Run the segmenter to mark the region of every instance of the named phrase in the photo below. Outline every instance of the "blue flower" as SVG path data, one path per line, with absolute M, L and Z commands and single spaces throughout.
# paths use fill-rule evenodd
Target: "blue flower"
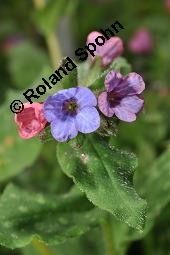
M 78 132 L 85 133 L 90 133 L 94 131 L 99 128 L 100 124 L 100 119 L 99 114 L 95 107 L 97 105 L 97 101 L 95 96 L 90 89 L 83 87 L 77 87 L 75 88 L 65 89 L 58 92 L 52 96 L 48 97 L 44 104 L 44 114 L 47 121 L 51 123 L 51 131 L 52 135 L 57 141 L 64 142 L 69 140 L 77 136 Z

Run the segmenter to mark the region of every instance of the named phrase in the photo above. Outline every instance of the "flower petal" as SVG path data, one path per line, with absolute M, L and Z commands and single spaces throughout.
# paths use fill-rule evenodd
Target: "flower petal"
M 142 77 L 139 74 L 135 73 L 129 73 L 129 75 L 123 79 L 120 83 L 114 90 L 114 92 L 118 95 L 122 97 L 130 95 L 134 95 L 142 93 L 145 88 L 145 84 Z
M 103 34 L 100 33 L 96 31 L 94 31 L 90 33 L 87 38 L 87 45 L 90 43 L 94 43 L 96 46 L 96 51 L 94 52 L 95 56 L 94 57 L 90 54 L 89 53 L 89 57 L 91 60 L 95 59 L 96 55 L 99 56 L 99 51 L 100 47 L 101 47 L 103 46 L 96 45 L 95 39 L 99 36 L 103 36 L 104 38 Z
M 123 78 L 123 75 L 122 77 L 121 73 L 113 71 L 111 71 L 106 75 L 105 80 L 105 87 L 107 92 L 111 92 L 112 91 L 122 82 Z
M 75 118 L 70 117 L 68 116 L 64 121 L 60 119 L 56 120 L 56 121 L 51 123 L 51 131 L 52 135 L 56 140 L 61 142 L 65 142 L 75 137 L 78 133 L 78 131 L 75 124 Z
M 81 109 L 79 113 L 77 114 L 76 119 L 76 125 L 79 131 L 83 133 L 89 133 L 93 132 L 99 128 L 100 124 L 100 117 L 98 111 L 93 107 L 86 107 L 82 109 Z
M 87 38 L 87 44 L 91 43 L 95 43 L 95 39 L 99 36 L 103 36 L 103 34 L 99 32 L 95 31 L 94 31 L 90 33 Z
M 49 122 L 53 122 L 51 121 L 56 120 L 56 118 L 62 118 L 63 113 L 62 109 L 63 105 L 63 101 L 67 99 L 66 98 L 64 95 L 58 93 L 52 96 L 49 96 L 47 100 L 46 100 L 44 104 L 43 111 L 45 117 L 48 121 Z
M 96 49 L 95 56 L 100 56 L 102 59 L 102 64 L 103 66 L 107 66 L 109 64 L 117 57 L 122 54 L 123 50 L 123 42 L 121 38 L 114 36 L 107 40 L 103 34 L 96 31 L 94 31 L 90 33 L 87 38 L 87 44 L 92 43 L 93 43 L 96 45 Z M 105 42 L 104 45 L 100 46 L 96 44 L 95 39 L 99 36 L 101 36 L 105 38 Z M 93 59 L 96 57 L 91 56 L 91 54 L 89 54 L 90 58 Z
M 80 108 L 82 108 L 87 106 L 91 107 L 89 106 L 96 106 L 97 104 L 97 100 L 95 96 L 91 90 L 87 88 L 83 87 L 77 87 L 77 89 L 75 97 L 77 100 Z
M 123 43 L 121 39 L 122 38 L 117 37 L 113 37 L 106 41 L 104 45 L 99 48 L 97 54 L 102 57 L 102 65 L 105 66 L 109 65 L 116 57 L 120 56 L 123 52 Z
M 143 106 L 144 102 L 145 101 L 137 96 L 130 96 L 132 97 L 127 97 L 121 100 L 120 105 L 119 105 L 114 108 L 115 114 L 120 120 L 128 122 L 132 122 L 132 121 L 136 120 L 136 114 L 138 114 L 141 110 Z
M 104 115 L 108 117 L 112 117 L 114 114 L 114 108 L 110 107 L 110 105 L 107 99 L 107 92 L 103 92 L 99 95 L 98 100 L 98 106 L 100 110 Z
M 54 95 L 55 96 L 56 95 L 60 95 L 60 94 L 64 96 L 66 98 L 64 99 L 69 99 L 75 97 L 75 96 L 77 92 L 77 87 L 73 87 L 75 88 L 72 88 L 61 90 Z

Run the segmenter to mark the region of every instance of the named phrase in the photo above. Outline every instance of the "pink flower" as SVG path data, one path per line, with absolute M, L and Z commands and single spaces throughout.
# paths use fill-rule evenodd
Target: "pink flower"
M 135 54 L 141 54 L 150 53 L 152 51 L 153 47 L 153 42 L 152 37 L 150 33 L 147 29 L 143 28 L 141 28 L 137 30 L 134 35 L 129 42 L 129 50 Z
M 87 38 L 87 44 L 91 43 L 95 43 L 95 39 L 99 36 L 105 38 L 105 42 L 103 46 L 96 45 L 96 49 L 95 56 L 100 56 L 102 59 L 102 65 L 105 66 L 109 65 L 116 57 L 120 56 L 123 52 L 123 43 L 121 39 L 121 38 L 115 36 L 111 37 L 108 41 L 104 36 L 104 35 L 98 32 L 94 31 L 90 33 Z M 96 58 L 90 55 L 93 61 Z
M 170 0 L 165 0 L 165 6 L 168 11 L 170 11 Z
M 15 114 L 15 121 L 19 128 L 19 134 L 21 138 L 25 139 L 29 139 L 35 136 L 41 131 L 44 129 L 47 123 L 47 121 L 44 116 L 42 111 L 43 105 L 43 104 L 38 103 L 28 104 L 30 103 L 25 103 L 24 105 L 24 109 L 21 113 Z
M 145 88 L 145 84 L 141 76 L 136 73 L 130 73 L 128 76 L 124 77 L 118 72 L 112 71 L 107 74 L 107 75 L 105 79 L 105 85 L 106 91 L 102 92 L 99 96 L 98 101 L 98 105 L 100 110 L 104 115 L 108 117 L 113 117 L 111 116 L 116 115 L 120 120 L 128 122 L 132 122 L 132 121 L 136 120 L 136 115 L 140 112 L 143 107 L 144 101 L 139 95 L 142 93 Z

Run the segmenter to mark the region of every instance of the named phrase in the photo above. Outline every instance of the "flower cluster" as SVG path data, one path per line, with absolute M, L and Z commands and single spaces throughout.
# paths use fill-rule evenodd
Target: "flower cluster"
M 65 142 L 77 136 L 78 132 L 84 133 L 84 134 L 96 131 L 100 126 L 100 121 L 101 117 L 108 118 L 115 116 L 122 121 L 131 122 L 135 120 L 138 114 L 142 109 L 144 104 L 144 101 L 140 94 L 142 93 L 145 88 L 144 82 L 141 76 L 136 73 L 131 73 L 124 77 L 120 73 L 113 70 L 106 75 L 104 84 L 105 86 L 105 92 L 104 89 L 99 93 L 98 97 L 87 87 L 80 86 L 62 90 L 53 95 L 48 97 L 44 103 L 36 103 L 30 104 L 26 103 L 23 112 L 15 115 L 15 121 L 19 128 L 20 137 L 24 139 L 28 139 L 40 133 L 49 123 L 51 127 L 51 133 L 55 140 L 62 142 Z M 112 37 L 107 43 L 97 50 L 96 56 L 100 56 L 103 67 L 109 64 L 117 57 L 123 53 L 123 44 L 121 39 L 117 37 Z M 87 39 L 88 43 L 94 40 L 92 39 L 100 34 L 97 32 L 91 32 Z

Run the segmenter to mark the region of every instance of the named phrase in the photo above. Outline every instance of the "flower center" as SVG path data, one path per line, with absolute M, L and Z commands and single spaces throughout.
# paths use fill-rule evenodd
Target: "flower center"
M 119 105 L 119 103 L 121 99 L 118 95 L 113 92 L 109 92 L 107 95 L 107 99 L 111 107 L 115 107 L 118 103 Z
M 66 100 L 64 103 L 64 109 L 68 114 L 73 115 L 77 112 L 78 107 L 77 103 L 75 99 L 69 99 L 71 100 Z

